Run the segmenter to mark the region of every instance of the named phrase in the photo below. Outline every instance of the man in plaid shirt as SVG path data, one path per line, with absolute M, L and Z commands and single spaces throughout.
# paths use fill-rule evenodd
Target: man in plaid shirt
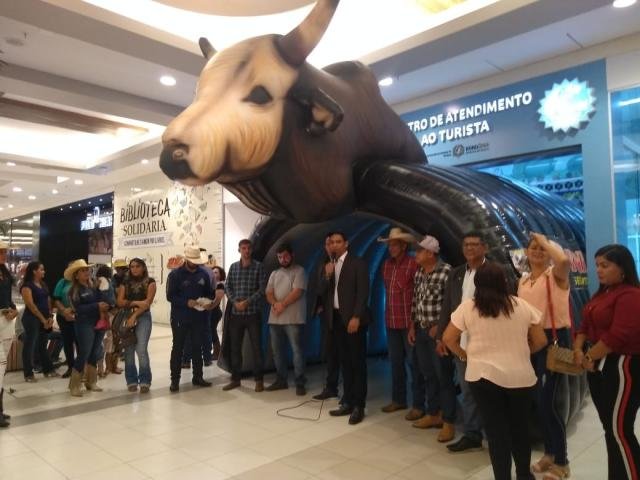
M 240 383 L 242 364 L 242 347 L 245 331 L 248 331 L 253 354 L 253 367 L 255 379 L 255 391 L 260 392 L 264 391 L 262 366 L 261 337 L 261 313 L 266 285 L 266 279 L 261 262 L 252 259 L 252 245 L 250 240 L 244 239 L 239 242 L 240 261 L 233 263 L 230 267 L 225 286 L 227 297 L 232 306 L 230 315 L 228 319 L 231 350 L 231 381 L 222 388 L 226 391 L 239 387 Z
M 420 374 L 416 379 L 416 371 L 411 367 L 413 354 L 412 349 L 408 342 L 408 333 L 411 322 L 411 309 L 415 274 L 417 270 L 417 264 L 413 257 L 408 255 L 409 244 L 415 243 L 414 237 L 398 228 L 391 228 L 388 238 L 378 240 L 388 243 L 389 258 L 383 263 L 382 274 L 386 292 L 386 306 L 385 319 L 387 334 L 388 350 L 392 376 L 392 399 L 391 403 L 381 408 L 383 412 L 388 413 L 407 408 L 407 385 L 405 361 L 410 365 L 413 389 L 418 383 L 423 384 Z M 413 407 L 405 418 L 409 420 L 416 420 L 424 415 L 424 406 L 416 405 L 414 396 Z
M 439 241 L 428 234 L 417 246 L 416 257 L 419 267 L 415 275 L 412 311 L 412 321 L 409 332 L 409 341 L 414 347 L 414 369 L 422 374 L 425 388 L 419 393 L 413 393 L 424 403 L 426 388 L 427 404 L 427 415 L 412 424 L 417 428 L 441 428 L 437 439 L 441 442 L 451 441 L 455 436 L 456 397 L 452 381 L 441 382 L 442 375 L 448 375 L 452 380 L 454 373 L 454 365 L 450 356 L 439 357 L 436 353 L 435 338 L 444 295 L 445 286 L 452 266 L 439 259 Z

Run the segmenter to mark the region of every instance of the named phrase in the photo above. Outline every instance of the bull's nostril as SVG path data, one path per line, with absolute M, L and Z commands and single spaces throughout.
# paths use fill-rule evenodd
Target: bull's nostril
M 173 152 L 173 160 L 176 161 L 181 161 L 186 159 L 186 153 L 185 151 L 181 149 L 178 149 Z
M 188 148 L 184 145 L 177 145 L 173 146 L 167 146 L 162 152 L 160 158 L 160 168 L 169 178 L 177 180 L 196 177 L 195 176 L 188 163 Z

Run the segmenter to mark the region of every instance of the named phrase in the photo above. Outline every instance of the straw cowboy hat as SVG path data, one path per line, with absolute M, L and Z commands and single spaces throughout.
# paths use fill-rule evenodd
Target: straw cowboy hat
M 79 259 L 70 263 L 68 267 L 64 271 L 64 275 L 63 273 L 64 278 L 68 281 L 73 281 L 74 274 L 80 269 L 89 268 L 95 265 L 91 264 L 87 264 L 84 259 Z
M 120 268 L 125 267 L 123 268 L 128 268 L 128 264 L 125 259 L 120 258 L 114 260 L 112 266 L 114 268 Z
M 9 248 L 9 244 L 1 240 L 0 241 L 0 250 L 8 250 Z
M 206 251 L 203 255 L 198 245 L 193 245 L 185 247 L 184 255 L 184 259 L 194 264 L 201 265 L 207 262 Z
M 392 240 L 399 240 L 409 244 L 412 244 L 416 242 L 416 240 L 414 236 L 404 231 L 400 228 L 395 227 L 390 229 L 389 236 L 388 238 L 379 237 L 378 240 L 380 242 L 388 242 Z

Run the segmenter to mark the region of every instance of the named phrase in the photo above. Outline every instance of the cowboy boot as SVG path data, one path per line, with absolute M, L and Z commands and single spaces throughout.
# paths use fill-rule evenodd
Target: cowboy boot
M 97 374 L 99 378 L 103 378 L 106 377 L 105 362 L 106 362 L 105 357 L 97 362 Z
M 10 416 L 4 414 L 3 406 L 3 402 L 4 388 L 0 389 L 0 428 L 5 428 L 11 425 L 8 420 L 9 420 Z
M 118 367 L 119 358 L 117 352 L 116 354 L 115 352 L 111 354 L 111 366 L 110 368 L 112 373 L 117 374 L 122 374 L 123 370 Z
M 96 366 L 90 365 L 92 364 L 87 364 L 85 369 L 86 375 L 85 388 L 90 391 L 94 391 L 99 392 L 103 391 L 97 384 L 97 376 L 98 374 Z
M 79 397 L 83 396 L 81 389 L 82 379 L 82 373 L 74 369 L 73 368 L 71 375 L 69 384 L 69 388 L 71 396 Z

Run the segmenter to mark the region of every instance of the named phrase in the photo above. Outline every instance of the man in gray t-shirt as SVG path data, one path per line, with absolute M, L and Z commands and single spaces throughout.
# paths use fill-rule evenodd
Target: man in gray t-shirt
M 289 341 L 292 351 L 297 395 L 306 395 L 306 379 L 304 375 L 305 364 L 302 334 L 306 318 L 306 310 L 305 291 L 307 287 L 307 280 L 303 267 L 293 263 L 293 252 L 290 244 L 280 244 L 276 251 L 280 268 L 271 273 L 266 289 L 266 298 L 271 307 L 268 321 L 273 355 L 277 373 L 277 377 L 274 383 L 265 388 L 268 392 L 288 388 L 287 377 L 287 364 L 286 349 L 284 343 L 286 337 Z

